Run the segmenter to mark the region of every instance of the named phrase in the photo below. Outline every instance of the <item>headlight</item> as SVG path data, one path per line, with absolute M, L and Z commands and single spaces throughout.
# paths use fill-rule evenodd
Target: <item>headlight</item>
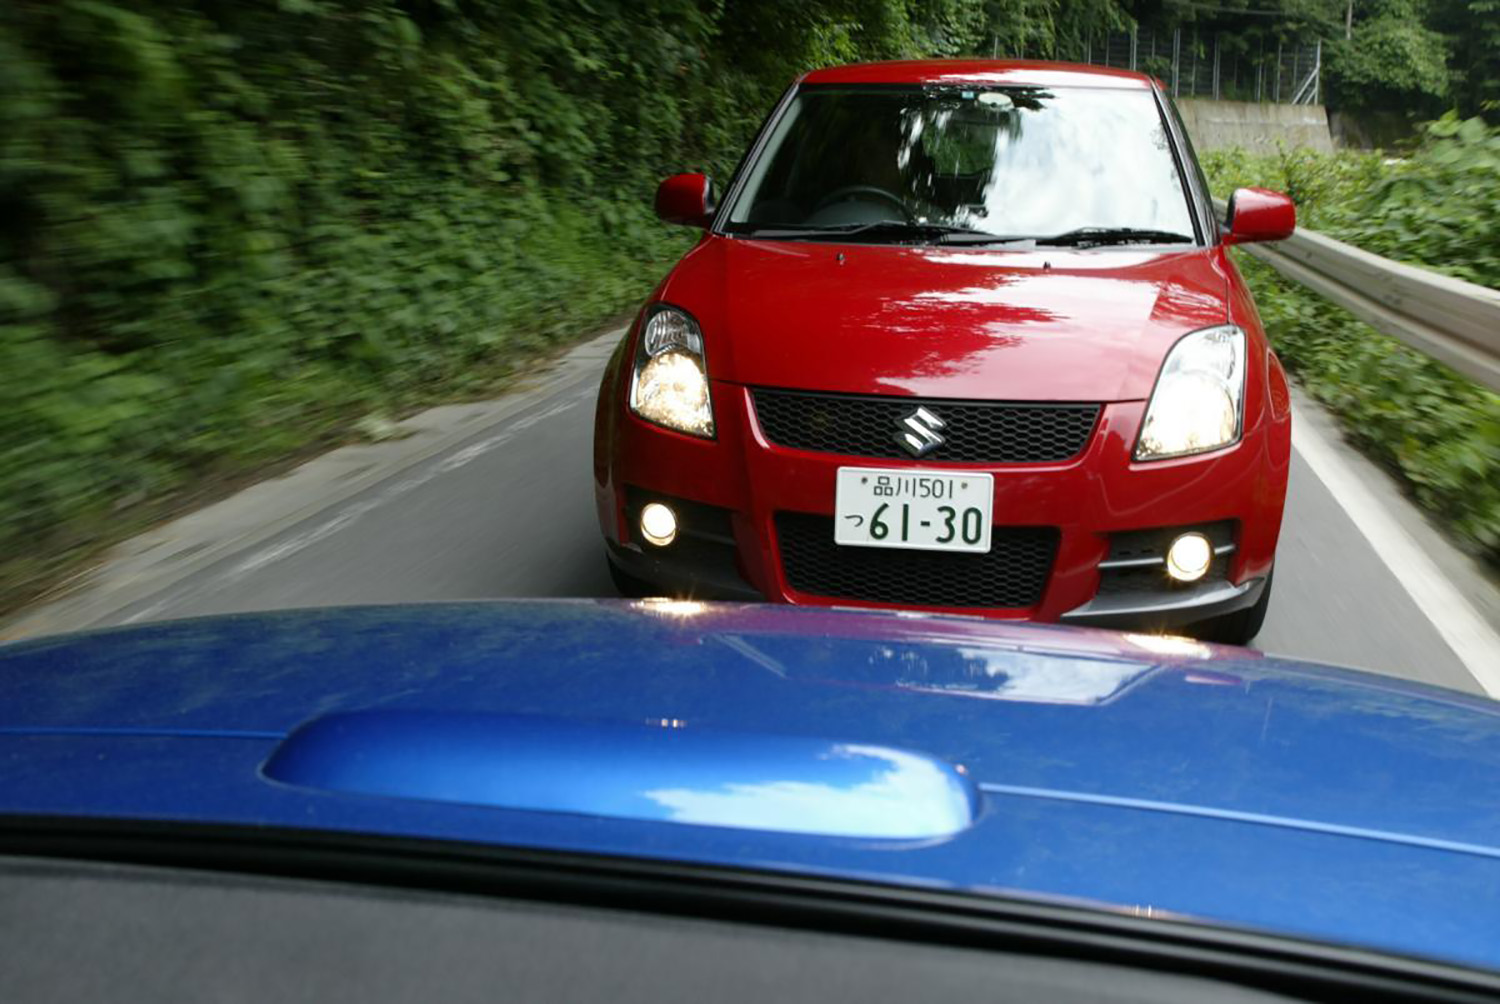
M 1153 460 L 1205 452 L 1234 443 L 1240 436 L 1243 417 L 1246 343 L 1243 331 L 1232 324 L 1196 331 L 1180 339 L 1167 355 L 1152 395 L 1134 453 L 1135 460 Z
M 715 432 L 701 333 L 695 321 L 685 312 L 671 306 L 659 306 L 646 320 L 638 342 L 631 382 L 629 404 L 632 411 L 645 420 L 678 431 L 711 439 Z

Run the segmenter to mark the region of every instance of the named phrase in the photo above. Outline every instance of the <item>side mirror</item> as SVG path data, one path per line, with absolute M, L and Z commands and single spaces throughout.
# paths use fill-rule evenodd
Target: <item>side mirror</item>
M 1282 240 L 1291 236 L 1297 226 L 1295 205 L 1289 197 L 1279 192 L 1261 188 L 1240 188 L 1229 199 L 1224 244 L 1233 244 Z
M 706 228 L 710 223 L 714 210 L 711 181 L 705 175 L 697 173 L 673 175 L 661 182 L 656 192 L 654 206 L 656 214 L 665 222 Z

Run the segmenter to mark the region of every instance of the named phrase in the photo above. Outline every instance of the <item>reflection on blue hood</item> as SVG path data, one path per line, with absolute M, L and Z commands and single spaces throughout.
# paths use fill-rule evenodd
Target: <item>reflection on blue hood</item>
M 269 760 L 263 772 L 278 782 L 323 790 L 549 812 L 587 813 L 612 817 L 835 836 L 898 839 L 944 838 L 972 825 L 980 795 L 960 769 L 929 756 L 876 745 L 686 727 L 679 719 L 639 724 L 580 722 L 541 716 L 378 710 L 324 715 L 293 732 Z
M 59 813 L 288 826 L 479 841 L 785 870 L 1097 902 L 1115 909 L 1185 915 L 1500 967 L 1500 716 L 1491 702 L 1428 687 L 1179 640 L 957 618 L 750 606 L 575 601 L 309 611 L 176 622 L 1 646 L 0 806 L 11 813 Z

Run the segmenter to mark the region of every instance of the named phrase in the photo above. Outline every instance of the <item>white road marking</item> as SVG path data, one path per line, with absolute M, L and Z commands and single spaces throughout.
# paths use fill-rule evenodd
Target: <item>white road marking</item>
M 369 498 L 351 504 L 314 527 L 253 553 L 219 576 L 217 582 L 191 591 L 195 595 L 217 592 L 227 584 L 295 554 L 341 531 L 372 511 L 424 485 L 439 476 L 454 471 L 507 444 L 528 428 L 562 413 L 595 396 L 595 390 L 591 384 L 583 391 L 566 397 L 551 406 L 524 416 L 506 425 L 501 431 L 462 448 L 434 463 L 427 465 L 420 473 L 396 482 Z M 123 623 L 132 623 L 149 619 L 180 600 L 181 593 L 174 593 L 123 619 Z
M 1419 544 L 1384 507 L 1317 428 L 1308 422 L 1293 422 L 1293 446 L 1345 512 L 1382 561 L 1488 695 L 1500 699 L 1500 636 L 1445 576 Z

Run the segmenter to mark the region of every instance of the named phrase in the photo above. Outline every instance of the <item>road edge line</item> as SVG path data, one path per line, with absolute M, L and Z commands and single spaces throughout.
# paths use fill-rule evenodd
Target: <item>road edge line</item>
M 1425 550 L 1364 483 L 1314 422 L 1293 420 L 1292 445 L 1371 546 L 1372 550 L 1442 637 L 1471 676 L 1490 697 L 1500 699 L 1500 636 L 1440 570 Z

